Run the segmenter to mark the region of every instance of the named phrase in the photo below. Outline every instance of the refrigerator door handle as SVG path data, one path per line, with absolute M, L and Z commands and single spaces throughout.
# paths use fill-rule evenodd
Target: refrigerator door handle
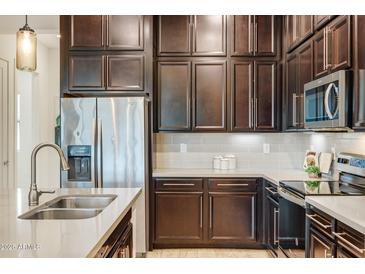
M 97 151 L 97 120 L 95 119 L 92 120 L 93 126 L 93 131 L 92 142 L 93 146 L 92 151 L 92 165 L 91 176 L 91 180 L 94 185 L 94 187 L 97 187 L 97 163 L 96 159 Z
M 100 119 L 98 119 L 97 128 L 97 138 L 96 147 L 97 169 L 97 182 L 96 186 L 99 188 L 102 188 L 103 186 L 103 170 L 102 151 L 102 120 Z

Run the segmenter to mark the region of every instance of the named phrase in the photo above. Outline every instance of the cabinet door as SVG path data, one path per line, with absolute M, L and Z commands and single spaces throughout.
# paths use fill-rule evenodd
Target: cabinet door
M 298 49 L 298 77 L 297 104 L 298 102 L 297 109 L 297 119 L 298 119 L 297 123 L 299 128 L 304 128 L 304 84 L 311 81 L 313 78 L 313 72 L 312 43 L 313 42 L 309 41 L 304 44 Z
M 286 16 L 286 35 L 287 47 L 287 51 L 289 51 L 293 49 L 296 45 L 298 41 L 299 36 L 298 23 L 298 16 L 294 15 L 288 15 L 290 16 Z
M 354 16 L 353 31 L 354 35 L 353 42 L 354 40 L 353 50 L 354 48 L 353 59 L 353 75 L 354 89 L 353 100 L 353 127 L 360 129 L 365 129 L 365 91 L 364 87 L 365 75 L 365 15 L 358 15 Z
M 309 238 L 310 244 L 310 258 L 332 258 L 334 257 L 335 245 L 329 240 L 319 232 L 311 228 L 310 231 L 310 240 Z
M 105 76 L 104 71 L 104 56 L 98 55 L 70 55 L 69 58 L 69 90 L 105 90 L 105 84 L 104 80 Z
M 350 16 L 342 16 L 332 22 L 328 28 L 328 36 L 329 46 L 328 44 L 329 52 L 326 54 L 330 55 L 329 60 L 329 65 L 333 71 L 350 67 L 351 63 L 351 35 Z
M 279 222 L 278 218 L 279 214 L 279 207 L 278 203 L 269 196 L 266 196 L 266 209 L 265 213 L 266 225 L 267 241 L 268 247 L 277 257 L 278 247 L 278 232 L 279 234 L 278 228 Z
M 103 16 L 99 15 L 92 16 L 90 15 L 71 15 L 70 49 L 102 49 L 104 46 L 104 21 Z
M 232 90 L 231 99 L 231 127 L 232 131 L 248 131 L 253 130 L 253 63 L 249 61 L 232 61 L 231 76 L 232 74 L 231 86 Z
M 195 243 L 203 240 L 203 193 L 176 192 L 155 192 L 155 243 L 174 243 L 178 244 L 187 243 Z
M 297 128 L 298 124 L 297 107 L 298 107 L 297 84 L 297 71 L 298 61 L 297 54 L 295 53 L 293 54 L 288 56 L 287 59 L 286 66 L 287 72 L 287 86 L 286 90 L 287 94 L 287 108 L 286 112 L 287 118 L 287 128 L 289 129 L 293 129 Z
M 205 62 L 195 62 L 193 65 L 193 130 L 210 131 L 224 131 L 226 128 L 226 61 L 207 61 Z
M 319 32 L 313 37 L 313 53 L 314 73 L 314 77 L 317 78 L 322 76 L 328 73 L 328 71 L 326 63 L 326 57 L 327 59 L 326 52 L 325 29 L 324 29 Z
M 330 15 L 314 15 L 313 18 L 313 24 L 314 30 L 316 30 L 323 26 L 324 25 L 330 20 L 332 16 Z
M 245 243 L 251 243 L 255 242 L 257 238 L 256 233 L 256 193 L 209 193 L 209 240 L 212 241 Z
M 107 57 L 108 68 L 107 85 L 107 90 L 133 91 L 144 91 L 144 56 L 138 55 L 111 55 Z
M 159 16 L 158 25 L 158 56 L 167 56 L 171 55 L 180 56 L 187 56 L 191 54 L 191 29 L 190 16 L 184 15 L 169 15 L 165 16 Z
M 255 44 L 254 48 L 256 56 L 275 56 L 276 51 L 275 44 L 275 17 L 271 15 L 267 15 L 263 16 L 255 16 Z
M 143 50 L 144 46 L 143 35 L 144 31 L 143 24 L 143 16 L 139 15 L 109 15 L 107 21 L 108 37 L 107 41 L 109 41 L 107 45 L 109 49 L 128 50 Z
M 198 15 L 193 17 L 193 53 L 191 54 L 198 56 L 226 56 L 226 16 L 222 15 L 212 16 L 214 15 Z
M 255 129 L 262 130 L 275 130 L 276 128 L 276 89 L 276 63 L 269 61 L 257 61 L 254 68 L 255 74 L 255 96 L 254 100 L 255 118 Z
M 190 62 L 158 62 L 158 124 L 159 130 L 191 130 L 191 125 L 190 107 L 191 105 L 191 67 Z
M 302 41 L 309 37 L 313 32 L 313 16 L 309 15 L 301 15 L 297 17 L 299 21 L 298 24 L 300 25 L 298 26 L 299 32 L 300 41 Z
M 252 56 L 254 52 L 253 53 L 254 33 L 253 34 L 254 26 L 253 28 L 254 20 L 254 16 L 246 15 L 232 15 L 231 30 L 231 35 L 232 39 L 231 46 L 231 56 Z

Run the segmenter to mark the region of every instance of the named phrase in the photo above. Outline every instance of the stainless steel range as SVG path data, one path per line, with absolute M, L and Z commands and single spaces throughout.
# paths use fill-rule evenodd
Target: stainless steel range
M 292 257 L 305 258 L 305 197 L 309 195 L 365 195 L 365 156 L 361 155 L 346 153 L 339 153 L 337 161 L 339 176 L 339 181 L 283 181 L 279 183 L 278 191 L 279 195 L 279 233 L 278 238 L 279 248 L 278 257 Z

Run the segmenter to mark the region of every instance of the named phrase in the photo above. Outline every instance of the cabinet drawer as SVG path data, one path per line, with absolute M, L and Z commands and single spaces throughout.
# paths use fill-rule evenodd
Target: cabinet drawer
M 203 180 L 201 179 L 190 179 L 186 178 L 188 179 L 155 179 L 155 190 L 160 191 L 202 191 L 203 189 Z
M 325 235 L 330 238 L 333 238 L 332 231 L 334 227 L 334 219 L 327 215 L 322 212 L 321 212 L 316 209 L 312 209 L 311 212 L 307 213 L 306 216 L 310 222 L 311 226 L 318 230 Z
M 337 244 L 351 253 L 356 257 L 361 258 L 365 258 L 365 235 L 362 234 L 350 227 L 342 223 L 338 222 L 336 232 L 333 232 L 333 234 L 336 238 L 336 240 Z
M 257 179 L 210 179 L 209 182 L 209 190 L 214 191 L 243 191 L 247 192 L 256 191 L 257 185 Z

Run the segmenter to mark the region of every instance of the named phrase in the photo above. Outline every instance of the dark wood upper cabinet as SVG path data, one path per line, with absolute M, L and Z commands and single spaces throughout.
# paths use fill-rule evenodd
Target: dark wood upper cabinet
M 298 15 L 299 25 L 299 36 L 301 41 L 302 41 L 309 37 L 313 32 L 313 16 L 307 15 L 300 15 L 299 17 Z
M 292 50 L 313 34 L 314 29 L 313 28 L 313 16 L 307 15 L 289 15 L 291 16 L 286 16 L 286 33 L 287 47 L 287 51 L 291 51 Z
M 199 56 L 226 56 L 226 16 L 222 15 L 197 15 L 193 17 L 193 50 L 192 55 Z
M 316 30 L 320 28 L 332 19 L 335 16 L 327 15 L 314 15 L 313 18 L 313 24 L 314 30 Z
M 298 126 L 298 117 L 297 113 L 298 105 L 298 98 L 297 91 L 298 93 L 297 82 L 298 82 L 297 77 L 298 75 L 297 70 L 298 62 L 298 58 L 297 54 L 293 53 L 287 57 L 286 66 L 286 75 L 287 85 L 286 89 L 287 101 L 285 113 L 286 113 L 286 120 L 287 124 L 286 125 L 287 129 L 296 129 Z
M 107 17 L 107 46 L 109 49 L 128 50 L 144 50 L 144 23 L 143 16 L 139 15 L 122 15 L 124 16 L 116 15 L 111 15 Z
M 226 128 L 226 60 L 221 61 L 197 61 L 193 63 L 193 130 L 224 131 Z
M 144 91 L 144 56 L 140 55 L 108 55 L 107 58 L 107 68 L 108 66 L 107 75 L 107 89 L 110 90 L 133 91 Z
M 358 15 L 354 16 L 353 29 L 354 36 L 353 37 L 353 81 L 354 85 L 353 104 L 353 128 L 364 130 L 365 128 L 365 15 Z
M 341 16 L 332 22 L 328 25 L 328 52 L 329 58 L 328 65 L 331 69 L 331 71 L 347 68 L 351 66 L 351 16 Z
M 275 16 L 271 15 L 270 16 L 266 15 L 262 15 L 258 16 L 255 16 L 255 36 L 254 50 L 256 56 L 276 56 L 275 31 L 276 28 L 275 23 Z
M 254 20 L 254 16 L 246 15 L 235 15 L 231 17 L 232 21 L 230 25 L 232 41 L 231 44 L 231 56 L 251 56 L 254 54 L 253 47 L 254 45 L 253 36 L 254 26 L 253 28 Z
M 309 82 L 313 80 L 313 50 L 312 43 L 313 42 L 309 41 L 304 44 L 298 48 L 297 53 L 298 51 L 298 72 L 297 103 L 297 124 L 298 128 L 304 128 L 304 85 Z
M 98 15 L 72 15 L 71 18 L 71 22 L 70 29 L 71 27 L 70 36 L 70 48 L 73 49 L 84 49 L 82 48 L 91 49 L 102 49 L 104 46 L 104 16 Z
M 158 62 L 158 69 L 158 130 L 191 130 L 191 66 L 190 62 L 174 62 Z
M 236 15 L 232 17 L 230 24 L 231 28 L 231 56 L 276 56 L 276 40 L 277 32 L 275 20 L 275 16 L 252 16 Z
M 327 57 L 326 52 L 327 51 L 326 47 L 327 45 L 325 33 L 326 31 L 327 30 L 323 29 L 317 33 L 313 38 L 313 47 L 314 77 L 317 78 L 322 76 L 328 73 L 328 67 L 326 64 Z
M 104 67 L 105 66 L 104 61 L 105 60 L 104 56 L 98 55 L 92 55 L 94 56 L 86 55 L 70 55 L 69 58 L 69 77 L 69 83 L 68 90 L 105 90 L 105 86 L 104 82 L 105 78 Z
M 310 39 L 290 54 L 287 58 L 286 67 L 287 65 L 287 87 L 286 89 L 287 103 L 286 115 L 287 119 L 287 129 L 295 129 L 304 128 L 304 84 L 313 80 L 313 49 L 312 42 Z
M 180 56 L 189 56 L 191 53 L 191 16 L 185 15 L 168 15 L 164 16 L 158 16 L 158 50 L 157 54 L 160 56 L 167 56 L 171 55 Z
M 255 74 L 255 96 L 254 100 L 255 118 L 255 128 L 261 130 L 271 130 L 275 129 L 276 125 L 276 108 L 277 106 L 276 101 L 277 97 L 276 92 L 276 63 L 271 61 L 257 61 L 254 68 Z
M 231 96 L 231 127 L 232 131 L 249 131 L 254 129 L 253 120 L 253 85 L 253 62 L 249 61 L 232 61 L 231 74 L 231 85 L 232 89 Z

